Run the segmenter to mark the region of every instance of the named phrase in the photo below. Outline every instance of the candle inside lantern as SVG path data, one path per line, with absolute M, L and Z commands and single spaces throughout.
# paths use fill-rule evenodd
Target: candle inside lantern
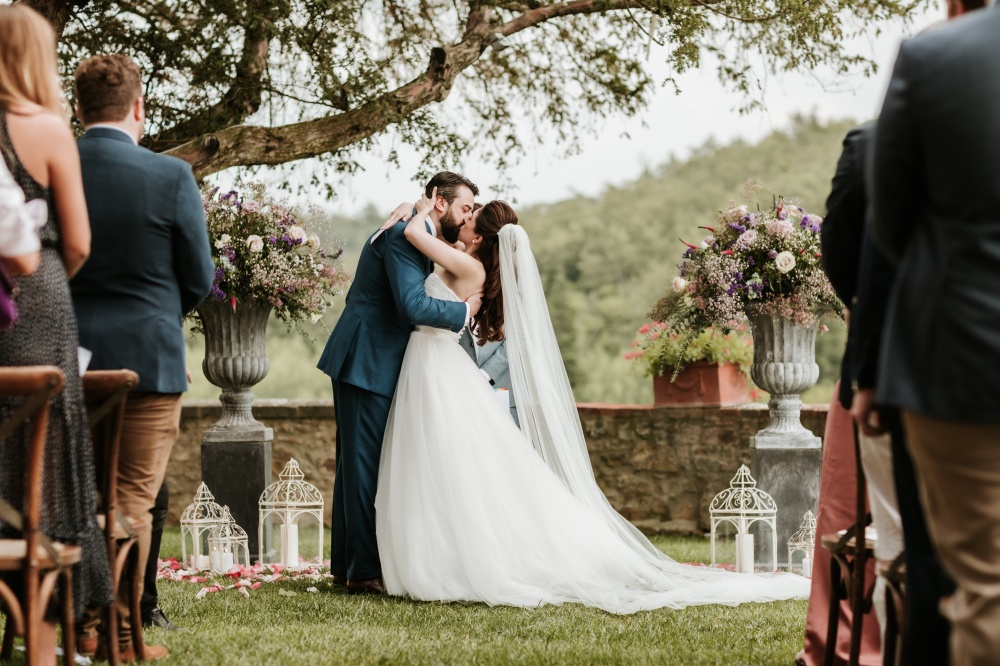
M 204 571 L 209 569 L 211 565 L 210 558 L 208 555 L 198 555 L 196 559 L 196 564 L 195 568 L 199 571 Z
M 812 574 L 812 558 L 808 556 L 805 556 L 802 561 L 802 574 L 803 576 L 811 578 Z
M 282 562 L 285 566 L 295 567 L 299 566 L 297 525 L 292 524 L 288 525 L 281 525 L 280 531 Z
M 742 573 L 754 573 L 754 538 L 752 534 L 737 534 L 736 539 L 736 564 L 737 572 Z
M 210 560 L 210 567 L 212 571 L 217 572 L 220 570 L 220 554 L 217 547 L 211 550 L 209 558 Z
M 233 553 L 229 552 L 222 552 L 220 558 L 220 568 L 223 573 L 227 572 L 233 567 L 234 563 L 234 557 Z

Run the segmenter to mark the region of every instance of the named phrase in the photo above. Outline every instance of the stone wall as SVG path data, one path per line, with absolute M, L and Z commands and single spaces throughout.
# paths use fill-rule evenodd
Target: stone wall
M 750 464 L 749 438 L 768 423 L 767 406 L 754 404 L 730 408 L 682 407 L 580 403 L 579 412 L 597 480 L 615 509 L 646 532 L 699 533 L 708 529 L 708 505 L 714 495 L 726 487 L 741 463 Z M 273 456 L 275 477 L 292 456 L 299 462 L 307 480 L 318 486 L 326 500 L 326 518 L 329 525 L 335 459 L 336 425 L 332 401 L 257 400 L 254 407 L 254 417 L 274 429 Z M 170 521 L 176 523 L 200 481 L 200 434 L 217 420 L 221 411 L 216 401 L 191 401 L 184 404 L 180 438 L 174 449 L 167 474 L 171 496 Z M 802 420 L 805 427 L 822 437 L 828 407 L 809 405 L 803 407 Z

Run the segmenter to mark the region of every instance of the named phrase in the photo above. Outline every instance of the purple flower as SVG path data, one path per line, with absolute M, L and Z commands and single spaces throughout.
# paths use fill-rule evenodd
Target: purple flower
M 743 274 L 739 271 L 735 271 L 734 273 L 734 277 L 733 279 L 738 282 L 742 280 L 743 278 Z
M 277 244 L 278 239 L 277 236 L 272 235 L 268 237 L 268 241 L 273 245 Z
M 735 223 L 731 223 L 727 226 L 731 229 L 741 234 L 746 231 L 746 227 L 742 225 Z
M 694 248 L 688 248 L 682 253 L 682 257 L 686 259 L 694 256 Z
M 809 230 L 817 234 L 820 230 L 819 224 L 812 220 L 808 215 L 804 215 L 800 223 L 801 228 Z
M 289 246 L 291 246 L 295 244 L 293 240 L 286 234 L 281 237 L 282 240 Z
M 750 257 L 748 257 L 748 265 L 749 267 L 753 267 L 755 266 L 755 262 L 752 256 Z
M 773 249 L 769 251 L 767 256 L 771 259 L 775 259 L 779 253 L 775 250 Z
M 226 293 L 221 290 L 217 285 L 213 285 L 211 289 L 211 294 L 215 299 L 223 300 L 227 297 Z
M 733 284 L 728 288 L 726 293 L 731 296 L 733 295 L 740 290 L 740 285 L 736 284 Z

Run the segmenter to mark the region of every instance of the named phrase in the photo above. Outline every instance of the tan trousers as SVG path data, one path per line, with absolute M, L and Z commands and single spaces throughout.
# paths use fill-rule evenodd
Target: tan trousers
M 942 612 L 952 623 L 950 646 L 952 666 L 986 666 L 1000 663 L 1000 424 L 977 424 L 943 421 L 904 410 L 903 421 L 926 512 L 929 531 L 943 566 L 954 578 L 958 587 L 956 593 L 942 604 Z
M 138 538 L 138 564 L 141 574 L 150 555 L 151 523 L 151 510 L 164 477 L 172 448 L 178 437 L 182 399 L 182 394 L 135 393 L 128 396 L 122 428 L 121 447 L 118 468 L 118 502 L 121 512 L 134 521 Z M 127 601 L 128 585 L 120 585 L 116 602 L 120 618 L 119 632 L 123 647 L 131 644 L 130 633 L 131 621 Z M 96 613 L 83 622 L 83 635 L 92 635 L 96 630 L 97 618 Z

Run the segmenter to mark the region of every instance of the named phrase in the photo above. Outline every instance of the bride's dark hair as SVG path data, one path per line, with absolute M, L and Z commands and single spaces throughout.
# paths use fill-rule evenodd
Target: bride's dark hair
M 478 312 L 473 319 L 477 328 L 477 336 L 481 345 L 488 341 L 496 342 L 503 339 L 504 312 L 501 285 L 499 250 L 499 230 L 505 225 L 518 223 L 517 215 L 510 205 L 503 201 L 493 200 L 483 206 L 476 219 L 476 233 L 482 237 L 477 254 L 485 269 L 486 276 L 482 304 Z

